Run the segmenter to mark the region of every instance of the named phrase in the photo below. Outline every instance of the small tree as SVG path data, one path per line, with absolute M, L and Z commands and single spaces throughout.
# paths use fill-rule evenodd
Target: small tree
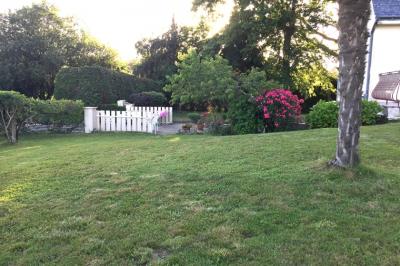
M 178 73 L 168 78 L 169 84 L 164 87 L 165 91 L 172 93 L 171 100 L 173 104 L 193 104 L 202 105 L 206 104 L 210 106 L 219 108 L 227 106 L 227 95 L 231 93 L 237 84 L 233 76 L 232 68 L 228 63 L 228 61 L 219 56 L 212 58 L 202 58 L 193 50 L 182 58 L 182 62 L 178 64 Z
M 0 91 L 0 125 L 3 129 L 6 137 L 9 143 L 13 144 L 17 143 L 18 139 L 18 135 L 20 130 L 26 121 L 33 117 L 34 113 L 33 108 L 36 101 L 26 97 L 18 92 L 12 91 Z

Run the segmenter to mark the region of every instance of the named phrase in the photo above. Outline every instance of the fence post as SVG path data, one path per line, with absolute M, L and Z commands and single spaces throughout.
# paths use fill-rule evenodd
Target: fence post
M 91 133 L 95 130 L 97 129 L 97 107 L 85 107 L 84 110 L 84 119 L 85 129 L 85 133 Z

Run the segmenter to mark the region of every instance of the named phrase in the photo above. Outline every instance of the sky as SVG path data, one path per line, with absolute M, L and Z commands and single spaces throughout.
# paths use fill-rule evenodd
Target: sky
M 202 14 L 201 12 L 195 13 L 191 12 L 192 0 L 47 0 L 48 3 L 54 5 L 59 9 L 61 16 L 73 16 L 80 27 L 105 44 L 115 49 L 119 54 L 121 59 L 127 61 L 134 59 L 136 55 L 134 46 L 136 42 L 144 38 L 157 36 L 168 30 L 171 24 L 173 15 L 178 25 L 196 25 Z M 213 34 L 222 29 L 229 19 L 233 4 L 228 0 L 226 5 L 219 9 L 219 16 L 210 22 Z M 0 11 L 1 13 L 20 8 L 35 3 L 41 2 L 41 0 L 0 0 Z

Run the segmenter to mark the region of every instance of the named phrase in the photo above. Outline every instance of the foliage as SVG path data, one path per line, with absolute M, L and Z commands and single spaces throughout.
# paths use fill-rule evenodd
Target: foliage
M 166 98 L 163 93 L 152 91 L 147 91 L 149 92 L 134 93 L 129 96 L 128 101 L 133 104 L 137 106 L 151 106 L 156 107 L 161 106 L 165 106 L 166 102 L 167 102 Z
M 329 48 L 336 44 L 336 40 L 326 35 L 322 29 L 336 25 L 333 16 L 329 9 L 329 0 L 316 1 L 300 0 L 280 0 L 273 3 L 269 1 L 249 0 L 245 1 L 235 0 L 233 13 L 227 26 L 222 34 L 212 39 L 208 47 L 213 47 L 211 50 L 229 60 L 234 69 L 245 73 L 253 67 L 264 68 L 268 73 L 269 78 L 278 80 L 287 88 L 301 91 L 304 96 L 311 92 L 311 96 L 314 87 L 320 87 L 332 91 L 333 87 L 329 79 L 330 74 L 321 63 L 326 59 L 335 59 L 337 55 L 336 50 Z M 218 0 L 193 0 L 194 8 L 204 7 L 211 11 L 219 4 L 226 1 Z
M 124 106 L 118 106 L 118 104 L 116 103 L 114 104 L 101 104 L 97 106 L 97 110 L 104 110 L 121 111 L 126 111 L 126 107 Z
M 173 19 L 170 29 L 161 36 L 151 39 L 144 39 L 141 41 L 137 42 L 135 46 L 138 54 L 140 55 L 141 59 L 139 63 L 133 66 L 133 73 L 138 76 L 148 78 L 157 81 L 160 85 L 164 86 L 167 81 L 167 77 L 175 74 L 177 70 L 176 63 L 178 60 L 178 54 L 182 53 L 186 53 L 191 49 L 196 48 L 200 48 L 203 40 L 207 37 L 208 29 L 207 25 L 202 20 L 197 27 L 178 27 L 178 26 Z
M 44 2 L 34 4 L 6 14 L 0 14 L 0 89 L 7 90 L 16 90 L 30 97 L 41 98 L 52 98 L 54 87 L 54 78 L 62 66 L 100 65 L 109 68 L 120 68 L 116 53 L 98 42 L 83 32 L 77 30 L 75 23 L 71 18 L 64 18 L 60 17 L 57 9 Z
M 279 83 L 272 81 L 268 81 L 265 71 L 254 68 L 253 67 L 249 72 L 239 74 L 239 86 L 229 97 L 229 103 L 227 115 L 232 125 L 233 130 L 235 134 L 247 134 L 259 132 L 263 130 L 263 120 L 255 99 L 259 95 L 266 90 L 281 86 Z
M 322 128 L 337 127 L 338 123 L 338 117 L 339 107 L 336 101 L 324 102 L 326 101 L 320 101 L 313 107 L 312 107 L 310 112 L 306 117 L 306 121 L 308 125 L 312 128 Z
M 56 128 L 64 126 L 77 126 L 83 122 L 83 111 L 84 105 L 82 101 L 63 100 L 59 100 L 51 99 L 53 100 L 40 101 L 39 109 L 37 110 L 37 114 L 32 121 L 41 124 L 51 125 Z
M 245 73 L 241 73 L 239 77 L 240 89 L 243 92 L 253 97 L 260 95 L 260 94 L 266 90 L 272 89 L 273 88 L 278 87 L 281 85 L 280 83 L 275 81 L 269 80 L 266 74 L 266 72 L 258 68 L 252 68 L 251 70 Z
M 259 109 L 256 104 L 254 100 L 246 95 L 242 94 L 238 92 L 236 97 L 232 97 L 229 101 L 229 106 L 227 115 L 229 118 L 232 125 L 232 128 L 235 134 L 249 134 L 256 133 L 261 131 L 263 127 L 263 122 L 262 115 L 260 115 Z
M 289 128 L 290 124 L 295 121 L 296 117 L 301 116 L 301 105 L 304 101 L 300 99 L 289 90 L 281 89 L 273 89 L 275 90 L 267 91 L 263 95 L 256 97 L 256 101 L 259 107 L 263 117 L 265 127 L 267 131 L 274 131 Z
M 157 84 L 150 80 L 138 78 L 128 74 L 96 66 L 84 67 L 62 68 L 57 75 L 55 81 L 55 92 L 54 94 L 57 99 L 62 99 L 81 100 L 87 105 L 96 106 L 102 104 L 111 104 L 116 103 L 117 100 L 126 99 L 133 93 L 147 91 L 155 91 L 160 90 Z
M 206 133 L 213 135 L 218 135 L 222 136 L 227 135 L 231 135 L 234 133 L 231 125 L 225 122 L 226 118 L 224 113 L 219 113 L 212 110 L 204 114 L 205 126 L 207 129 Z
M 381 116 L 379 115 L 383 110 L 383 109 L 379 104 L 378 102 L 374 101 L 363 100 L 362 103 L 362 110 L 361 115 L 362 125 L 372 125 L 377 124 L 377 123 L 380 119 Z
M 202 58 L 197 52 L 192 50 L 182 58 L 182 62 L 178 64 L 178 73 L 168 78 L 169 83 L 164 88 L 165 91 L 171 93 L 171 102 L 174 104 L 186 105 L 184 104 L 195 104 L 199 106 L 209 105 L 214 107 L 223 108 L 227 106 L 227 95 L 231 93 L 236 86 L 236 82 L 233 77 L 232 69 L 226 60 L 219 56 L 212 58 Z
M 15 91 L 0 91 L 0 128 L 2 128 L 9 143 L 13 144 L 17 143 L 19 133 L 24 124 L 35 115 L 35 111 L 36 101 L 27 97 L 20 93 Z
M 363 165 L 354 170 L 327 169 L 324 162 L 331 158 L 335 146 L 337 129 L 330 129 L 259 135 L 219 137 L 204 135 L 192 136 L 188 135 L 160 137 L 140 134 L 87 134 L 71 135 L 37 134 L 24 137 L 17 147 L 9 147 L 0 142 L 0 231 L 0 265 L 66 264 L 83 265 L 89 264 L 144 265 L 158 264 L 177 265 L 395 265 L 399 258 L 399 241 L 400 165 L 397 160 L 400 156 L 399 142 L 400 122 L 381 126 L 364 127 L 360 147 L 364 155 Z
M 201 116 L 200 114 L 195 112 L 190 112 L 192 113 L 188 113 L 187 116 L 192 122 L 196 124 L 201 120 Z
M 310 113 L 306 117 L 306 121 L 308 125 L 312 128 L 333 128 L 338 126 L 339 104 L 335 101 L 327 102 L 321 101 L 312 108 Z M 362 100 L 362 113 L 361 115 L 362 125 L 373 125 L 378 123 L 382 121 L 382 117 L 379 113 L 383 110 L 379 103 L 372 101 Z

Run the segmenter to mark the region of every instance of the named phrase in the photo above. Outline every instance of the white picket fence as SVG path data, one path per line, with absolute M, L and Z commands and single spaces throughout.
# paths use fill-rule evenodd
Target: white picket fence
M 159 124 L 163 124 L 172 123 L 172 107 L 138 107 L 130 105 L 126 105 L 126 111 L 115 111 L 99 110 L 95 107 L 85 107 L 85 133 L 92 133 L 93 131 L 114 132 L 138 132 L 157 133 Z M 160 112 L 165 112 L 168 114 L 164 117 L 160 117 Z

